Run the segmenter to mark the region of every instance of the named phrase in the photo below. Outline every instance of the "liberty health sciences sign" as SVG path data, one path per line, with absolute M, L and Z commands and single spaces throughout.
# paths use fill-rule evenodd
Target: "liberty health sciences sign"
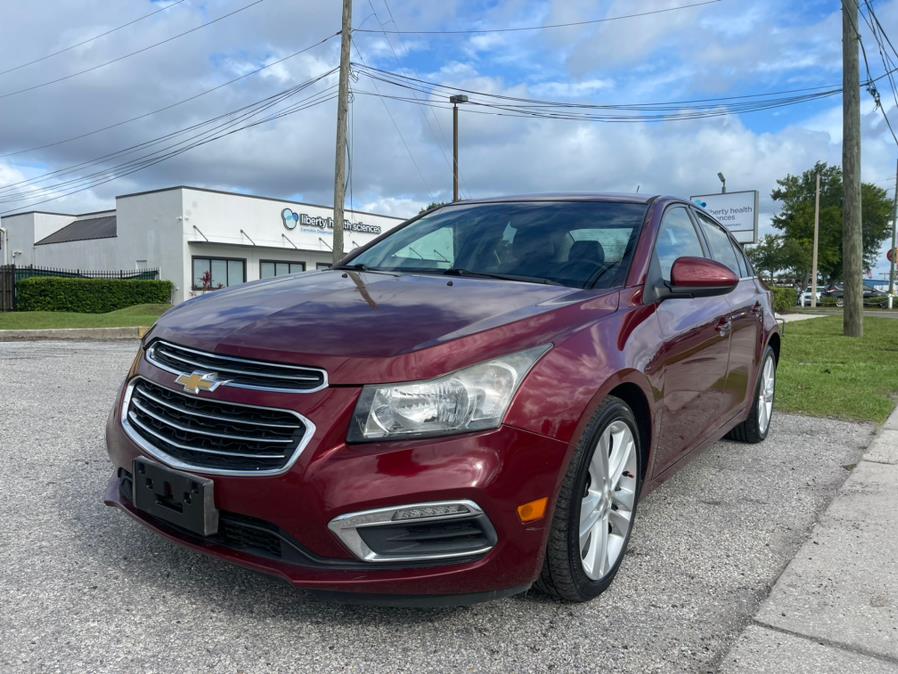
M 748 191 L 731 192 L 700 195 L 694 195 L 690 198 L 695 205 L 706 211 L 729 230 L 740 243 L 757 243 L 758 237 L 759 199 L 757 189 Z
M 313 216 L 305 213 L 298 213 L 288 208 L 281 210 L 281 216 L 285 229 L 293 231 L 299 224 L 302 229 L 316 229 L 325 230 L 334 228 L 334 217 Z M 355 232 L 378 235 L 381 233 L 382 229 L 380 225 L 373 225 L 359 221 L 353 222 L 345 219 L 343 227 L 344 231 L 348 231 Z

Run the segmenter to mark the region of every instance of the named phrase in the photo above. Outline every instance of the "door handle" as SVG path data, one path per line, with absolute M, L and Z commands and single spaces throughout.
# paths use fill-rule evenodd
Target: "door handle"
M 757 316 L 762 316 L 762 306 L 760 302 L 756 302 L 752 307 L 751 312 Z
M 729 317 L 719 319 L 715 327 L 715 328 L 721 337 L 725 337 L 729 335 L 732 329 L 732 322 Z

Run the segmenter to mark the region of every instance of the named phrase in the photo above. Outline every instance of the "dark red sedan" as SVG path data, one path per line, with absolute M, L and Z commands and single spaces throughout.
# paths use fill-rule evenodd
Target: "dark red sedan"
M 769 294 L 728 232 L 703 211 L 680 199 L 637 195 L 557 195 L 459 202 L 411 220 L 350 255 L 334 270 L 288 276 L 209 293 L 170 310 L 146 336 L 109 418 L 106 441 L 115 469 L 104 500 L 177 543 L 283 578 L 300 588 L 384 602 L 458 603 L 493 598 L 537 587 L 570 601 L 590 600 L 609 585 L 621 565 L 640 496 L 669 476 L 690 453 L 725 436 L 748 442 L 763 441 L 770 426 L 780 342 Z

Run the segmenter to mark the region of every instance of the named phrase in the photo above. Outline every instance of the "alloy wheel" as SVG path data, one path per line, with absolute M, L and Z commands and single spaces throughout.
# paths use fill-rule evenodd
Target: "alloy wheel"
M 599 580 L 611 571 L 620 558 L 632 525 L 637 485 L 637 464 L 636 445 L 631 428 L 627 423 L 616 419 L 604 429 L 594 450 L 588 468 L 588 478 L 581 503 L 579 523 L 579 549 L 584 572 L 591 580 Z
M 766 433 L 772 415 L 775 387 L 775 368 L 773 356 L 768 356 L 765 361 L 762 372 L 761 381 L 759 388 L 758 411 L 758 425 L 759 429 L 762 434 Z

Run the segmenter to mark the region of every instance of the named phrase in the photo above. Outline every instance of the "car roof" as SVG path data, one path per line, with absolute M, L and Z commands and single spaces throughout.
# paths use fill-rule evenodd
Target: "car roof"
M 660 195 L 645 193 L 558 192 L 559 193 L 537 193 L 489 197 L 462 200 L 449 205 L 488 203 L 554 201 L 594 201 L 649 204 Z

